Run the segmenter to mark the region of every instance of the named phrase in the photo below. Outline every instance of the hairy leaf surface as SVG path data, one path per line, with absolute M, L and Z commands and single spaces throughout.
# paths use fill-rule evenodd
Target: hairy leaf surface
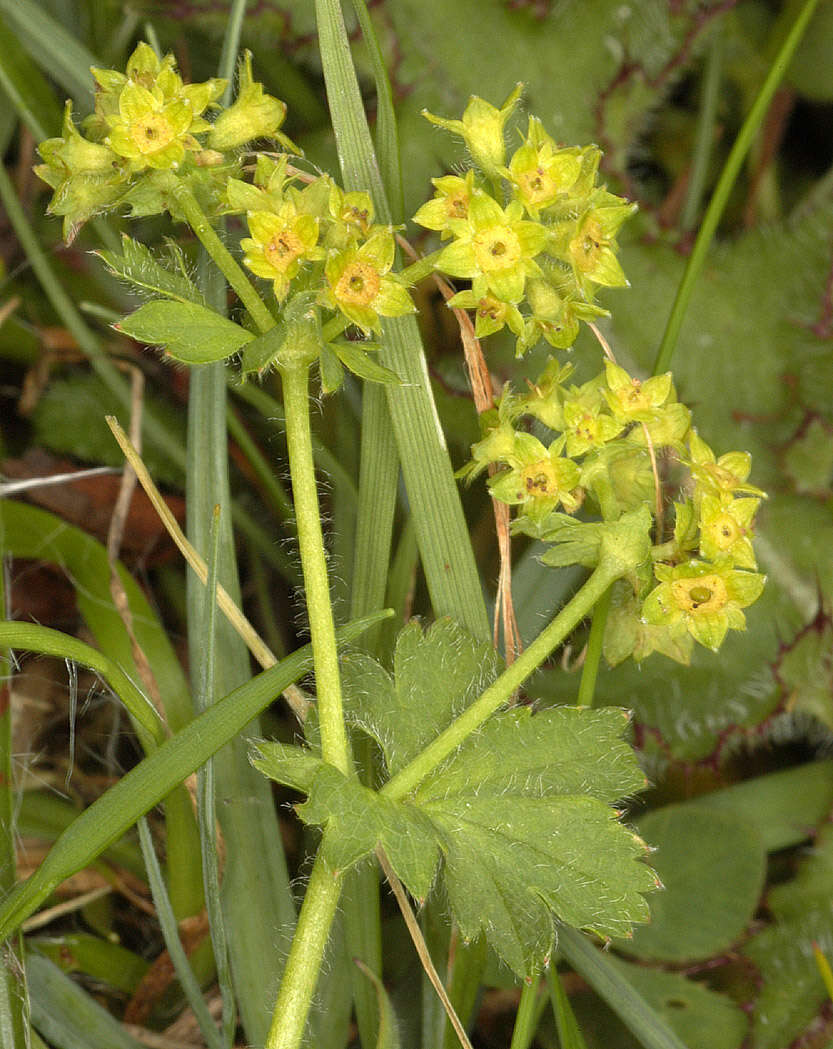
M 514 708 L 497 714 L 403 800 L 394 802 L 349 778 L 308 751 L 276 743 L 261 743 L 253 762 L 264 773 L 309 795 L 298 811 L 305 822 L 326 827 L 322 850 L 328 865 L 341 870 L 381 846 L 397 874 L 414 896 L 422 901 L 433 886 L 440 860 L 445 893 L 464 937 L 471 939 L 483 931 L 493 948 L 519 976 L 530 976 L 544 965 L 554 944 L 553 918 L 606 936 L 629 935 L 632 924 L 649 918 L 644 893 L 656 887 L 656 877 L 643 861 L 645 842 L 619 822 L 612 803 L 643 788 L 647 783 L 622 735 L 628 719 L 624 710 L 558 707 L 536 715 L 528 708 Z M 424 632 L 416 623 L 404 628 L 396 647 L 393 678 L 369 657 L 358 655 L 345 659 L 345 689 L 353 720 L 381 744 L 389 774 L 403 767 L 472 700 L 493 675 L 496 661 L 488 646 L 478 644 L 446 619 Z

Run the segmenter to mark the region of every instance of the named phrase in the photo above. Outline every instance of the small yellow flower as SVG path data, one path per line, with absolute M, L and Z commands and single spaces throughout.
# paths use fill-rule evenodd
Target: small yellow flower
M 523 220 L 523 206 L 515 200 L 504 210 L 491 196 L 477 190 L 470 199 L 468 220 L 450 220 L 449 227 L 456 238 L 440 254 L 435 263 L 436 268 L 453 276 L 482 279 L 483 286 L 504 302 L 517 303 L 523 298 L 526 277 L 542 275 L 540 268 L 533 260 L 544 248 L 548 233 L 539 223 Z
M 160 61 L 147 45 L 140 45 L 128 61 L 126 76 L 109 71 L 93 70 L 100 85 L 105 87 L 97 99 L 97 110 L 108 130 L 104 143 L 125 160 L 130 171 L 137 172 L 149 169 L 174 169 L 184 160 L 186 151 L 197 153 L 203 148 L 194 135 L 211 129 L 201 115 L 224 91 L 227 82 L 217 78 L 203 83 L 185 85 L 176 72 L 170 54 Z
M 765 498 L 765 494 L 762 490 L 747 483 L 747 479 L 751 470 L 751 457 L 749 453 L 737 451 L 729 452 L 717 458 L 711 448 L 699 436 L 695 430 L 689 436 L 689 449 L 690 457 L 687 464 L 699 488 L 705 491 L 722 497 L 737 492 Z
M 659 584 L 644 601 L 642 615 L 646 622 L 656 625 L 665 625 L 678 632 L 687 632 L 699 643 L 715 651 L 720 647 L 729 629 L 744 630 L 746 624 L 743 609 L 757 600 L 763 589 L 766 577 L 756 573 L 740 571 L 723 564 L 689 562 L 673 567 L 663 564 L 655 564 L 655 573 Z
M 710 494 L 703 494 L 700 505 L 700 553 L 710 560 L 725 559 L 739 567 L 755 570 L 757 566 L 752 544 L 752 520 L 761 502 L 759 498 L 744 498 L 720 497 Z
M 474 190 L 474 170 L 470 169 L 463 178 L 452 175 L 431 179 L 435 189 L 435 196 L 420 207 L 413 217 L 413 221 L 426 228 L 439 231 L 443 240 L 451 236 L 449 222 L 468 219 L 470 201 Z
M 287 296 L 291 280 L 299 273 L 303 261 L 324 258 L 323 250 L 316 247 L 318 238 L 318 220 L 313 216 L 306 214 L 298 214 L 292 202 L 285 202 L 274 212 L 260 211 L 248 213 L 247 220 L 252 236 L 241 241 L 245 264 L 254 274 L 273 280 L 273 289 L 276 297 L 280 302 Z
M 538 523 L 560 504 L 569 512 L 577 510 L 581 502 L 575 491 L 579 483 L 579 468 L 573 461 L 561 455 L 565 439 L 559 438 L 547 447 L 531 434 L 516 433 L 512 455 L 507 460 L 511 468 L 490 478 L 489 487 L 493 496 L 503 502 L 522 505 L 522 512 Z
M 415 307 L 403 283 L 395 276 L 390 274 L 395 254 L 395 246 L 392 231 L 378 228 L 363 245 L 330 254 L 325 265 L 326 288 L 322 295 L 323 304 L 342 313 L 350 321 L 366 331 L 378 330 L 380 316 L 393 317 L 415 312 Z

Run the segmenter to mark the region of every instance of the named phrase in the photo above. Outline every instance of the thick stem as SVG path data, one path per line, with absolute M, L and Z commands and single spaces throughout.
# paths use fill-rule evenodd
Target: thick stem
M 336 911 L 343 881 L 343 874 L 335 874 L 326 867 L 319 850 L 308 884 L 274 1010 L 272 1022 L 264 1049 L 300 1049 L 307 1018 L 316 986 L 329 933 Z
M 620 563 L 602 561 L 579 591 L 517 660 L 460 716 L 409 764 L 384 786 L 380 793 L 392 800 L 400 800 L 410 791 L 504 703 L 508 701 L 512 694 L 549 655 L 602 598 L 606 590 L 626 570 Z
M 225 278 L 229 285 L 233 288 L 260 331 L 266 332 L 275 326 L 276 320 L 251 283 L 243 270 L 227 249 L 213 228 L 190 189 L 181 182 L 177 181 L 172 190 L 172 194 L 190 227 Z
M 317 700 L 323 759 L 350 775 L 352 768 L 343 718 L 339 666 L 323 536 L 313 460 L 309 413 L 308 368 L 305 362 L 282 367 L 286 434 L 297 528 L 314 660 Z

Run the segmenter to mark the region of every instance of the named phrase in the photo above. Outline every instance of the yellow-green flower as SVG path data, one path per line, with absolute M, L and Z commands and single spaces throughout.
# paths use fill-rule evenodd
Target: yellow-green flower
M 105 88 L 98 109 L 108 130 L 104 143 L 127 161 L 129 170 L 136 172 L 149 168 L 160 169 L 176 168 L 184 159 L 187 151 L 198 152 L 203 148 L 194 135 L 210 130 L 212 126 L 202 118 L 203 112 L 222 95 L 227 81 L 216 78 L 206 82 L 185 85 L 175 70 L 172 55 L 159 60 L 148 45 L 140 45 L 129 59 L 122 87 L 122 75 L 111 71 L 93 70 L 97 82 Z
M 616 438 L 622 431 L 625 426 L 604 411 L 601 396 L 595 397 L 586 394 L 565 400 L 563 406 L 564 428 L 566 436 L 566 451 L 569 456 L 583 455 L 592 449 L 601 447 Z
M 245 51 L 241 65 L 237 97 L 234 103 L 220 114 L 211 129 L 209 140 L 210 147 L 221 151 L 233 149 L 255 139 L 266 138 L 278 139 L 287 149 L 297 152 L 297 147 L 279 130 L 285 118 L 287 108 L 285 103 L 266 93 L 262 84 L 253 79 L 251 52 Z
M 752 604 L 761 595 L 766 577 L 757 573 L 741 571 L 724 564 L 712 564 L 700 562 L 688 562 L 674 567 L 662 564 L 655 564 L 655 574 L 660 583 L 647 597 L 643 605 L 642 614 L 647 623 L 665 625 L 680 633 L 687 632 L 699 643 L 715 651 L 720 647 L 729 629 L 745 630 L 746 622 L 742 609 Z
M 379 330 L 379 316 L 392 317 L 415 312 L 415 307 L 403 283 L 394 275 L 390 274 L 394 259 L 395 247 L 392 231 L 378 228 L 361 246 L 330 254 L 325 265 L 326 288 L 322 295 L 323 304 L 342 313 L 350 321 L 366 331 Z
M 505 302 L 490 294 L 486 283 L 481 277 L 474 281 L 472 288 L 458 293 L 448 300 L 447 305 L 452 308 L 471 309 L 475 311 L 475 334 L 478 339 L 483 338 L 500 330 L 506 325 L 518 338 L 524 333 L 524 320 L 518 308 L 512 303 Z
M 616 256 L 617 245 L 615 237 L 622 224 L 636 209 L 636 205 L 624 203 L 622 199 L 601 189 L 595 192 L 593 202 L 581 217 L 569 241 L 567 253 L 580 286 L 587 288 L 588 283 L 611 287 L 627 286 L 628 282 Z
M 436 191 L 433 198 L 421 206 L 413 217 L 413 221 L 427 228 L 440 232 L 442 240 L 451 236 L 449 223 L 456 220 L 464 220 L 468 218 L 470 201 L 474 190 L 474 171 L 470 168 L 464 177 L 450 175 L 431 179 Z
M 580 499 L 575 490 L 579 482 L 579 468 L 573 461 L 560 455 L 564 445 L 564 437 L 558 438 L 547 447 L 531 434 L 516 433 L 512 455 L 507 460 L 511 468 L 495 475 L 488 482 L 492 495 L 502 502 L 521 505 L 523 513 L 538 523 L 560 504 L 570 513 L 580 506 Z
M 431 122 L 463 138 L 475 162 L 488 177 L 499 176 L 505 163 L 504 127 L 520 97 L 523 85 L 519 83 L 499 109 L 477 96 L 471 97 L 461 120 L 440 118 L 423 109 L 422 115 Z
M 352 237 L 367 237 L 372 228 L 374 217 L 374 207 L 369 194 L 361 191 L 346 192 L 334 182 L 331 181 L 328 202 L 329 217 L 342 229 L 335 239 L 343 241 Z
M 527 281 L 526 295 L 533 314 L 527 321 L 524 335 L 516 347 L 516 356 L 521 356 L 543 338 L 550 345 L 558 349 L 566 349 L 572 346 L 578 334 L 581 320 L 590 321 L 608 314 L 603 308 L 575 297 L 574 289 L 565 291 L 556 287 L 554 281 L 560 285 L 556 274 L 546 272 L 551 267 L 544 267 L 546 279 L 532 277 Z
M 752 520 L 762 500 L 750 497 L 743 498 L 721 497 L 707 493 L 702 496 L 700 504 L 700 551 L 703 557 L 712 560 L 725 559 L 738 567 L 755 570 L 757 566 L 752 544 Z
M 577 147 L 558 149 L 553 139 L 544 131 L 541 121 L 534 117 L 530 117 L 527 138 L 521 147 L 514 153 L 504 174 L 512 184 L 515 196 L 524 206 L 533 219 L 538 219 L 541 210 L 552 205 L 569 194 L 582 173 L 582 150 Z
M 527 276 L 541 276 L 541 270 L 533 260 L 543 249 L 548 235 L 543 225 L 523 219 L 523 206 L 515 200 L 504 210 L 493 198 L 478 190 L 471 197 L 468 220 L 451 220 L 449 226 L 456 239 L 442 251 L 434 264 L 436 268 L 453 276 L 483 280 L 482 284 L 499 299 L 505 302 L 516 303 L 522 299 Z
M 690 457 L 687 464 L 699 488 L 703 491 L 722 496 L 738 493 L 753 495 L 765 498 L 765 493 L 760 489 L 747 483 L 747 479 L 751 470 L 751 456 L 746 452 L 735 451 L 729 452 L 717 458 L 711 448 L 699 436 L 695 431 L 691 431 L 688 442 Z
M 615 418 L 625 423 L 638 422 L 649 422 L 658 417 L 659 411 L 672 394 L 672 377 L 670 372 L 642 381 L 629 375 L 627 371 L 609 360 L 605 362 L 605 375 L 608 389 L 604 391 L 604 395 Z
M 286 202 L 274 212 L 260 211 L 248 213 L 247 220 L 252 236 L 241 241 L 245 265 L 256 275 L 272 280 L 274 292 L 278 300 L 282 301 L 288 293 L 291 280 L 297 275 L 304 261 L 324 258 L 323 250 L 316 247 L 318 236 L 318 220 L 311 215 L 298 214 L 292 202 Z

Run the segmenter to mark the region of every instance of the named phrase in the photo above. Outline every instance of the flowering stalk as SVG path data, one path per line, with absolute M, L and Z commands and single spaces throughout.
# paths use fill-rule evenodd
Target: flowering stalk
M 323 861 L 320 848 L 310 876 L 274 1009 L 272 1021 L 264 1049 L 299 1049 L 302 1043 L 305 1027 L 331 927 L 336 911 L 345 874 L 331 872 Z
M 185 183 L 176 181 L 173 188 L 173 196 L 192 230 L 238 296 L 260 331 L 265 332 L 271 329 L 276 323 L 270 311 L 250 282 L 242 269 L 222 242 L 199 205 L 193 193 Z

